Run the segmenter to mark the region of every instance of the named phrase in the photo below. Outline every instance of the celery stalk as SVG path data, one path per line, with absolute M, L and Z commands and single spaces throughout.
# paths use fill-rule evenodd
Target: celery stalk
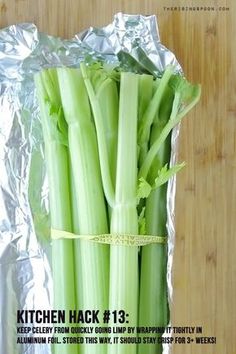
M 83 286 L 82 281 L 78 277 L 81 273 L 81 245 L 79 240 L 74 240 L 74 246 L 75 268 L 75 277 L 74 284 L 76 291 L 76 300 L 77 310 L 78 308 L 79 310 L 83 303 Z M 73 232 L 78 235 L 80 231 L 79 226 L 79 221 L 77 216 L 78 204 L 78 197 L 76 193 L 75 185 L 75 181 L 71 172 L 71 189 L 72 211 L 72 222 Z M 78 350 L 78 354 L 82 353 L 83 349 L 81 344 L 77 345 Z M 75 325 L 79 327 L 83 326 L 83 323 Z M 82 337 L 84 335 L 79 333 L 78 337 Z M 71 169 L 71 162 L 70 164 L 70 171 Z
M 98 143 L 99 158 L 102 176 L 103 187 L 107 202 L 108 202 L 108 206 L 109 222 L 111 217 L 111 208 L 114 203 L 115 196 L 114 195 L 114 190 L 116 174 L 117 144 L 118 109 L 118 103 L 119 101 L 116 81 L 107 76 L 107 73 L 101 68 L 94 71 L 93 67 L 86 68 L 85 64 L 81 63 L 80 67 L 91 105 L 92 110 L 95 123 Z
M 88 94 L 90 101 L 96 128 L 99 156 L 102 178 L 104 192 L 108 203 L 109 220 L 111 216 L 111 207 L 113 206 L 115 197 L 114 193 L 117 153 L 117 137 L 118 115 L 118 96 L 117 85 L 115 81 L 108 77 L 104 76 L 104 72 L 102 69 L 94 71 L 92 68 L 86 68 L 86 64 L 82 63 L 80 67 Z
M 65 137 L 63 131 L 58 130 L 57 127 L 59 120 L 63 119 L 60 109 L 61 102 L 58 93 L 57 81 L 55 80 L 55 71 L 51 69 L 35 75 L 35 81 L 40 108 L 41 117 L 45 147 L 45 155 L 47 168 L 49 187 L 50 208 L 51 224 L 52 228 L 68 231 L 72 231 L 71 203 L 70 198 L 70 186 L 69 157 L 68 150 L 64 142 Z M 75 308 L 74 267 L 73 240 L 52 240 L 52 265 L 54 293 L 54 308 L 67 311 Z M 54 354 L 77 354 L 77 347 L 73 345 L 69 346 L 63 343 L 59 346 L 54 345 Z
M 155 117 L 156 113 L 159 109 L 161 101 L 165 91 L 167 85 L 170 79 L 173 74 L 174 68 L 170 67 L 165 70 L 165 71 L 162 77 L 152 98 L 147 106 L 146 110 L 144 111 L 143 116 L 140 122 L 138 132 L 138 140 L 140 148 L 140 155 L 139 159 L 142 163 L 146 156 L 148 149 L 148 144 L 150 137 L 150 133 L 151 127 Z M 144 96 L 147 93 L 143 93 Z
M 143 120 L 146 120 L 146 115 L 145 115 L 147 108 L 149 105 L 152 98 L 153 87 L 154 85 L 153 76 L 144 74 L 139 76 L 139 103 L 138 107 L 139 111 L 138 118 L 138 127 L 142 126 L 144 124 Z M 146 140 L 145 142 L 141 142 L 139 143 L 138 158 L 139 164 L 143 162 L 147 153 L 148 148 L 148 144 Z
M 117 85 L 115 81 L 107 78 L 105 85 L 101 85 L 100 89 L 98 90 L 97 95 L 98 102 L 100 106 L 103 120 L 103 124 L 105 132 L 105 138 L 107 147 L 108 155 L 108 159 L 110 171 L 111 181 L 113 186 L 113 190 L 114 190 L 116 175 L 117 150 L 117 143 L 118 135 L 117 137 L 118 125 L 118 113 L 119 101 Z M 109 222 L 111 217 L 111 208 L 108 204 L 108 208 Z
M 95 122 L 96 128 L 97 139 L 98 145 L 99 159 L 101 170 L 102 180 L 104 192 L 108 203 L 112 208 L 114 201 L 114 188 L 112 179 L 111 174 L 111 167 L 109 161 L 109 156 L 106 135 L 105 130 L 105 126 L 102 111 L 98 98 L 95 92 L 84 63 L 81 63 L 81 71 L 84 81 L 85 86 L 87 90 Z
M 141 120 L 142 120 L 146 110 L 152 98 L 153 87 L 154 85 L 153 77 L 152 75 L 142 74 L 144 75 L 140 75 L 139 82 L 139 105 L 138 109 L 139 123 L 140 125 Z
M 91 115 L 88 97 L 82 76 L 80 70 L 76 69 L 61 68 L 57 69 L 60 89 L 63 107 L 68 125 L 68 137 L 73 176 L 78 203 L 77 214 L 79 230 L 81 234 L 100 234 L 108 232 L 107 219 L 105 203 L 102 187 L 95 130 Z M 83 301 L 79 309 L 99 310 L 101 314 L 108 306 L 109 255 L 109 246 L 89 242 L 84 240 L 80 242 L 80 260 L 77 270 L 77 282 L 82 281 L 82 296 Z M 82 348 L 84 354 L 106 354 L 106 346 L 102 345 L 88 345 L 84 344 Z M 79 285 L 78 292 L 81 288 Z
M 137 181 L 137 127 L 138 105 L 138 76 L 130 73 L 121 73 L 118 136 L 117 168 L 116 175 L 115 204 L 112 210 L 111 223 L 111 233 L 138 234 L 138 219 L 136 205 Z M 110 264 L 110 288 L 109 307 L 111 311 L 120 310 L 124 310 L 128 316 L 125 320 L 129 321 L 129 326 L 137 326 L 138 294 L 138 247 L 119 246 L 111 245 Z M 108 354 L 136 354 L 136 344 L 119 344 L 108 346 Z M 112 323 L 115 327 L 120 324 Z
M 142 248 L 141 261 L 140 295 L 139 312 L 139 326 L 144 326 L 165 327 L 168 323 L 168 305 L 167 290 L 166 273 L 167 251 L 165 245 L 152 244 Z M 166 202 L 167 184 L 151 192 L 146 201 L 145 217 L 146 219 L 146 233 L 152 235 L 166 235 L 167 231 L 166 227 L 167 217 Z M 170 116 L 170 110 L 172 106 L 173 96 L 170 89 L 167 88 L 163 99 L 162 104 L 152 127 L 151 134 L 151 144 L 157 139 Z M 171 150 L 170 134 L 162 145 L 154 161 L 152 168 L 153 175 L 149 176 L 149 182 L 153 183 L 156 172 L 162 166 L 169 162 Z M 155 344 L 141 344 L 138 348 L 138 353 L 143 354 L 162 354 L 162 345 L 157 343 Z
M 162 105 L 157 113 L 157 117 L 152 127 L 151 134 L 150 148 L 139 170 L 139 176 L 146 179 L 151 186 L 155 181 L 157 170 L 169 162 L 171 149 L 170 140 L 170 134 L 172 129 L 198 101 L 200 96 L 200 85 L 192 85 L 180 76 L 175 75 L 170 79 L 169 86 L 164 89 L 163 96 Z M 167 289 L 166 280 L 166 264 L 167 260 L 166 247 L 162 245 L 149 245 L 142 248 L 140 298 L 139 311 L 139 326 L 152 326 L 163 327 L 167 325 L 168 317 Z M 166 193 L 167 185 L 165 184 L 157 189 L 152 191 L 146 201 L 145 217 L 146 223 L 146 233 L 154 235 L 165 235 L 167 231 L 166 228 L 167 214 L 166 207 Z M 162 354 L 162 346 L 157 344 L 155 345 L 147 345 L 141 344 L 139 347 L 139 354 Z
M 174 98 L 170 118 L 166 124 L 163 128 L 159 136 L 152 145 L 147 153 L 145 158 L 139 170 L 139 177 L 147 178 L 150 169 L 152 164 L 159 150 L 171 131 L 182 119 L 196 104 L 200 100 L 201 89 L 200 85 L 191 85 L 188 81 L 184 79 L 180 76 L 174 76 L 171 84 L 172 84 L 174 92 Z
M 118 112 L 119 102 L 117 86 L 116 81 L 109 79 L 106 80 L 106 85 L 102 85 L 100 89 L 97 94 L 98 101 L 102 111 L 103 123 L 105 130 L 105 136 L 107 147 L 108 153 L 108 157 L 112 182 L 115 187 L 116 166 L 117 156 L 117 144 L 118 116 Z

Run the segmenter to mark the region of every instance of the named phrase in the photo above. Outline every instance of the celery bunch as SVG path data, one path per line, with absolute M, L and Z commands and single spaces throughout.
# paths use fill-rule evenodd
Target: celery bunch
M 51 162 L 50 154 L 46 153 L 50 186 L 50 199 L 52 216 L 55 207 L 54 195 L 63 193 L 63 200 L 55 200 L 59 211 L 66 197 L 73 202 L 67 202 L 65 214 L 52 217 L 52 223 L 53 227 L 90 235 L 107 233 L 125 235 L 145 234 L 166 236 L 166 201 L 167 181 L 185 165 L 169 166 L 171 150 L 171 131 L 197 102 L 200 96 L 200 85 L 193 85 L 181 76 L 175 74 L 172 67 L 167 68 L 160 79 L 148 75 L 114 70 L 97 62 L 87 67 L 83 62 L 79 69 L 62 68 L 45 70 L 37 76 L 36 81 L 41 111 L 46 151 L 48 145 L 47 126 L 53 121 L 53 134 L 64 135 L 60 145 L 69 160 L 63 169 L 60 159 L 64 153 L 53 151 L 55 159 Z M 64 240 L 61 244 L 70 244 L 74 251 L 74 270 L 75 278 L 71 277 L 71 289 L 63 289 L 69 298 L 72 287 L 77 288 L 76 306 L 80 309 L 99 310 L 101 314 L 106 309 L 113 311 L 124 310 L 127 316 L 122 326 L 141 326 L 165 326 L 168 321 L 168 313 L 166 275 L 166 246 L 162 244 L 152 244 L 144 247 L 120 245 L 101 245 L 84 240 L 75 242 Z M 93 354 L 148 354 L 161 353 L 161 346 L 156 344 L 122 344 L 118 342 L 111 345 L 84 345 L 78 348 L 78 353 Z M 72 252 L 65 250 L 65 255 L 57 259 L 57 266 L 64 267 L 64 274 L 70 272 L 69 265 L 73 261 Z M 65 171 L 71 174 L 71 187 L 66 190 L 58 183 L 54 183 L 55 175 L 61 174 L 68 185 L 70 180 L 64 176 Z M 56 96 L 56 104 L 57 120 L 51 114 L 55 109 L 48 110 L 49 97 L 47 87 L 50 81 L 50 92 Z M 70 210 L 73 217 L 73 224 L 68 225 L 61 222 L 57 218 L 63 219 Z M 53 264 L 55 292 L 59 275 Z M 108 326 L 121 326 L 112 319 Z M 65 297 L 63 305 L 67 306 Z

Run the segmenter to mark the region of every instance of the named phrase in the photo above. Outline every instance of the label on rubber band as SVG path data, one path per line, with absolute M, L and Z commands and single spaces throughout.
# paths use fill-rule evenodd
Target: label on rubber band
M 163 236 L 144 235 L 140 235 L 120 234 L 122 233 L 116 234 L 111 234 L 89 235 L 80 235 L 65 231 L 55 229 L 51 229 L 51 237 L 53 240 L 64 239 L 77 239 L 94 242 L 104 244 L 114 245 L 135 246 L 143 246 L 151 244 L 165 244 L 167 241 L 167 237 Z

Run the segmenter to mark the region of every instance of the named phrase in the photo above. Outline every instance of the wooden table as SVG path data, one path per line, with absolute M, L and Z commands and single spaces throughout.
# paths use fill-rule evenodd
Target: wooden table
M 157 14 L 162 41 L 165 45 L 175 52 L 188 78 L 202 84 L 202 98 L 200 103 L 182 124 L 179 154 L 179 160 L 187 161 L 187 168 L 178 176 L 177 189 L 176 228 L 176 245 L 174 263 L 174 299 L 172 307 L 172 320 L 174 325 L 187 326 L 203 326 L 203 336 L 217 336 L 216 345 L 202 345 L 192 344 L 184 345 L 174 344 L 173 354 L 236 354 L 235 326 L 236 322 L 236 263 L 235 258 L 236 242 L 236 66 L 235 44 L 236 40 L 236 0 L 230 0 L 175 0 L 95 0 L 91 1 L 75 0 L 0 0 L 0 27 L 24 21 L 36 23 L 40 30 L 67 38 L 91 25 L 100 26 L 110 22 L 114 13 L 121 11 L 128 13 Z M 186 7 L 195 6 L 214 6 L 215 10 L 190 11 Z M 172 10 L 167 7 L 185 5 L 185 10 Z M 226 10 L 216 10 L 221 6 L 230 7 Z

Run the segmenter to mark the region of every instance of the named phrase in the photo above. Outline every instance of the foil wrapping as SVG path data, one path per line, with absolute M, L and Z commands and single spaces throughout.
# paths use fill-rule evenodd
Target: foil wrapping
M 52 302 L 52 279 L 50 263 L 50 223 L 47 176 L 45 167 L 43 143 L 38 105 L 35 94 L 33 75 L 43 68 L 63 65 L 77 67 L 82 60 L 102 59 L 109 63 L 121 66 L 129 70 L 149 72 L 159 77 L 167 65 L 174 65 L 177 72 L 181 72 L 181 68 L 174 55 L 161 44 L 155 16 L 129 15 L 118 13 L 111 24 L 103 28 L 90 28 L 78 34 L 71 40 L 65 40 L 40 33 L 34 24 L 26 23 L 10 26 L 0 31 L 0 310 L 0 341 L 2 354 L 51 354 L 50 344 L 16 344 L 17 329 L 16 322 L 16 309 L 50 309 Z M 167 276 L 170 302 L 172 298 L 171 272 L 174 244 L 174 213 L 175 179 L 171 179 L 168 188 L 168 263 Z M 175 160 L 178 131 L 177 127 L 172 133 L 172 164 Z M 169 346 L 164 344 L 164 354 L 169 353 Z

